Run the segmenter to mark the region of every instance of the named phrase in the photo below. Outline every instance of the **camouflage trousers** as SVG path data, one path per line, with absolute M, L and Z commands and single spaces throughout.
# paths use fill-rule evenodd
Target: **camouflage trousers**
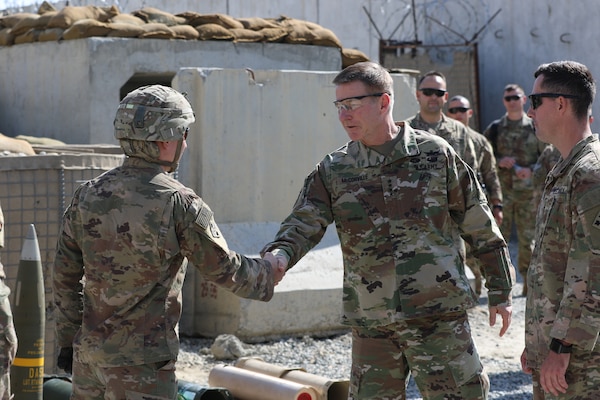
M 555 396 L 550 393 L 544 393 L 541 386 L 539 371 L 534 370 L 532 374 L 533 386 L 533 400 L 595 400 L 600 399 L 600 351 L 596 350 L 591 352 L 587 351 L 579 351 L 574 346 L 566 374 L 566 379 L 568 386 L 567 393 Z
M 172 400 L 177 398 L 177 382 L 175 372 L 175 361 L 162 362 L 153 364 L 117 367 L 99 367 L 89 364 L 84 364 L 73 360 L 72 392 L 71 400 L 153 400 Z
M 473 341 L 466 311 L 446 315 L 402 321 L 391 325 L 369 329 L 360 327 L 353 327 L 352 362 L 349 400 L 405 400 L 407 383 L 411 373 L 424 400 L 468 400 L 487 399 L 489 388 L 489 378 L 483 370 L 476 347 Z

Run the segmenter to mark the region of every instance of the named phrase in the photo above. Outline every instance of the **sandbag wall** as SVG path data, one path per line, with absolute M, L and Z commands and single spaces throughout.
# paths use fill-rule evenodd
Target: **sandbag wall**
M 24 239 L 30 224 L 34 224 L 37 234 L 44 275 L 46 307 L 45 361 L 45 374 L 56 373 L 56 358 L 57 352 L 55 338 L 52 294 L 50 280 L 57 235 L 62 214 L 79 182 L 90 179 L 122 163 L 123 156 L 118 154 L 81 153 L 77 154 L 57 154 L 23 156 L 8 156 L 0 157 L 0 201 L 5 221 L 5 247 L 0 250 L 1 258 L 7 277 L 7 283 L 13 292 L 9 298 L 13 301 L 15 283 Z
M 263 42 L 311 45 L 334 47 L 340 49 L 344 66 L 369 59 L 366 55 L 359 50 L 343 47 L 341 42 L 331 30 L 312 22 L 281 16 L 277 18 L 237 18 L 224 14 L 203 14 L 192 11 L 174 14 L 150 7 L 145 7 L 127 14 L 121 13 L 117 6 L 106 7 L 88 6 L 67 6 L 57 11 L 51 4 L 44 2 L 39 8 L 37 13 L 14 13 L 0 18 L 0 47 L 27 43 L 79 39 L 95 36 L 112 37 L 197 40 L 220 40 L 238 42 Z

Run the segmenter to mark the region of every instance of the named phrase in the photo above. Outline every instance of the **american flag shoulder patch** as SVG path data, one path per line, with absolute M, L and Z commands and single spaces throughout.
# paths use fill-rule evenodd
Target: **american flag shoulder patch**
M 204 230 L 208 227 L 213 215 L 212 211 L 205 205 L 203 203 L 202 207 L 198 213 L 194 222 Z

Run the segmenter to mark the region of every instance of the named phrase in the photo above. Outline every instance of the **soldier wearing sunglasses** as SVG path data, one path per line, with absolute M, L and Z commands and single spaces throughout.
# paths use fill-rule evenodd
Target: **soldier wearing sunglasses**
M 415 116 L 408 120 L 409 124 L 414 128 L 424 130 L 443 138 L 451 145 L 462 159 L 475 171 L 479 170 L 478 160 L 477 158 L 474 141 L 467 129 L 464 125 L 444 115 L 443 109 L 448 99 L 448 95 L 445 76 L 441 73 L 437 71 L 429 71 L 420 78 L 416 95 L 417 100 L 419 104 L 419 111 Z
M 533 119 L 539 139 L 552 145 L 560 152 L 560 159 L 546 177 L 536 219 L 535 244 L 527 281 L 529 287 L 527 297 L 525 319 L 525 347 L 521 359 L 523 371 L 532 374 L 534 400 L 555 399 L 567 400 L 584 399 L 600 399 L 600 296 L 600 141 L 590 128 L 592 103 L 596 92 L 596 84 L 589 69 L 585 65 L 572 61 L 560 61 L 539 66 L 534 75 L 535 79 L 530 100 L 529 116 Z
M 494 121 L 487 127 L 483 133 L 491 143 L 495 153 L 503 198 L 503 220 L 500 228 L 505 239 L 510 243 L 514 224 L 516 230 L 518 246 L 517 267 L 524 281 L 522 296 L 527 294 L 526 278 L 532 252 L 536 203 L 536 193 L 540 188 L 533 186 L 532 175 L 535 165 L 545 146 L 535 135 L 535 130 L 532 120 L 525 114 L 524 107 L 527 99 L 522 88 L 516 84 L 509 84 L 505 86 L 502 99 L 506 112 L 501 118 Z
M 448 100 L 446 77 L 438 71 L 429 71 L 420 78 L 416 95 L 419 106 L 419 112 L 408 121 L 413 128 L 427 131 L 443 138 L 449 143 L 463 160 L 472 168 L 483 188 L 482 174 L 477 140 L 464 124 L 452 118 L 447 117 L 443 112 L 444 106 Z M 470 256 L 470 250 L 464 242 L 459 242 L 465 259 L 469 261 L 468 265 L 475 276 L 475 291 L 477 296 L 481 295 L 483 277 L 475 259 Z M 496 209 L 496 214 L 499 215 L 501 209 Z

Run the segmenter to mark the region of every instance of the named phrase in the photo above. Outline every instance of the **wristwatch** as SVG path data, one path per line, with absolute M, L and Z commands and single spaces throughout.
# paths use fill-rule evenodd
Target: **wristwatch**
M 553 338 L 550 343 L 549 348 L 552 351 L 558 354 L 571 353 L 572 351 L 572 346 L 571 344 L 567 345 L 564 345 L 560 340 Z
M 491 207 L 494 209 L 499 209 L 501 212 L 503 209 L 503 205 L 501 204 L 495 204 Z

